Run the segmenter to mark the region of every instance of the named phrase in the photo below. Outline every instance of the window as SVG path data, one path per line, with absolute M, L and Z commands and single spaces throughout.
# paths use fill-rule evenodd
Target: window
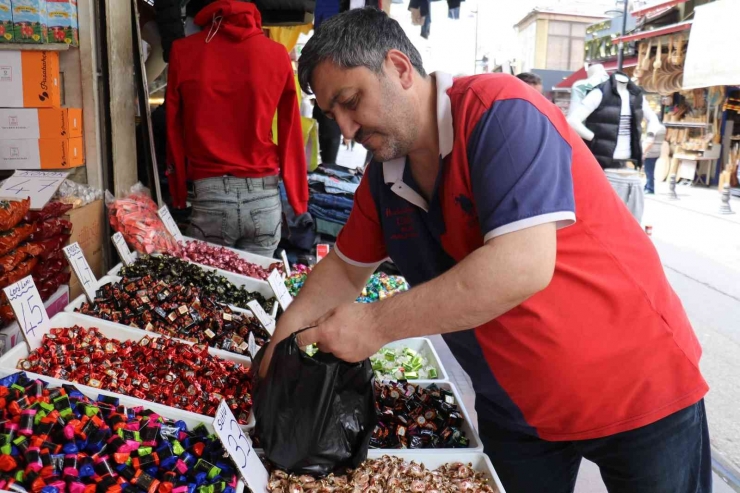
M 578 71 L 583 64 L 584 58 L 584 46 L 586 30 L 586 24 L 557 21 L 550 21 L 548 27 L 548 39 L 546 69 Z

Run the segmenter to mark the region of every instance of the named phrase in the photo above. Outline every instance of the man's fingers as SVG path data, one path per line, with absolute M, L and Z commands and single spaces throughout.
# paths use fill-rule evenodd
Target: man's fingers
M 312 327 L 301 332 L 297 336 L 297 342 L 298 346 L 302 348 L 310 345 L 319 342 L 319 332 L 318 327 Z

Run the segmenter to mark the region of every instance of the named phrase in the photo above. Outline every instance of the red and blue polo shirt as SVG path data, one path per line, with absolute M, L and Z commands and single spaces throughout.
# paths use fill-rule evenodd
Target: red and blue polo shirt
M 556 268 L 550 285 L 514 309 L 477 328 L 444 335 L 444 339 L 474 383 L 479 419 L 493 420 L 502 426 L 550 440 L 578 440 L 602 437 L 647 425 L 699 401 L 709 389 L 699 370 L 701 349 L 680 301 L 668 283 L 654 246 L 613 190 L 591 152 L 569 126 L 559 109 L 518 79 L 501 73 L 455 79 L 437 72 L 437 105 L 441 168 L 435 192 L 430 204 L 420 195 L 404 158 L 384 163 L 371 163 L 358 189 L 351 217 L 337 239 L 336 252 L 345 262 L 371 267 L 390 257 L 413 286 L 439 276 L 491 238 L 552 221 L 558 225 Z

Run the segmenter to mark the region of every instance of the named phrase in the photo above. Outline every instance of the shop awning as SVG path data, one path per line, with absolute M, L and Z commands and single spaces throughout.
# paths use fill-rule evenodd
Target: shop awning
M 658 37 L 691 29 L 693 21 L 689 20 L 684 22 L 674 24 L 647 31 L 643 31 L 616 38 L 612 42 L 616 44 L 621 41 L 626 43 L 628 42 Z
M 554 86 L 554 90 L 570 89 L 576 81 L 586 79 L 588 76 L 585 68 L 582 68 L 575 72 L 561 82 Z M 623 68 L 629 68 L 637 65 L 638 57 L 633 57 L 624 60 L 623 64 Z M 603 63 L 605 69 L 609 72 L 616 71 L 617 69 L 617 60 Z
M 656 1 L 652 1 L 647 5 L 637 8 L 631 12 L 631 15 L 637 17 L 649 16 L 669 9 L 675 6 L 686 2 L 688 0 L 660 0 Z
M 691 32 L 684 69 L 683 89 L 701 88 L 724 85 L 740 85 L 740 57 L 733 53 L 740 44 L 740 30 L 736 24 L 740 16 L 740 1 L 734 0 L 718 0 L 718 1 L 697 7 L 695 11 L 694 26 Z

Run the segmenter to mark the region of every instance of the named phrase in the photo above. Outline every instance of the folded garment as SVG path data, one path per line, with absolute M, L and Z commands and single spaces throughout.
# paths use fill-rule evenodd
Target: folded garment
M 346 193 L 354 194 L 359 186 L 359 183 L 349 183 L 327 175 L 316 173 L 310 173 L 308 176 L 309 184 L 314 183 L 321 183 L 324 185 L 326 192 L 335 194 Z
M 344 224 L 348 221 L 349 217 L 349 213 L 320 207 L 319 205 L 309 203 L 309 211 L 314 218 L 319 218 L 340 224 Z
M 342 196 L 336 195 L 317 193 L 310 194 L 309 202 L 322 207 L 349 212 L 353 206 L 353 200 Z

